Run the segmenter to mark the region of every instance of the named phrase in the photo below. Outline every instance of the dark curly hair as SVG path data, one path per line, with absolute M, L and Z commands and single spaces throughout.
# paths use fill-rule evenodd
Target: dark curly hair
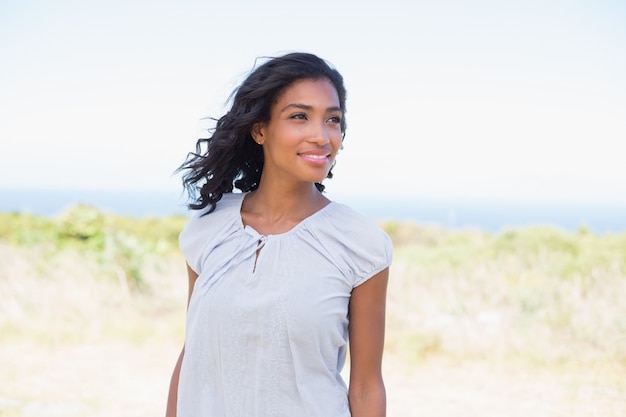
M 295 82 L 305 79 L 315 80 L 328 79 L 334 86 L 337 92 L 341 110 L 345 113 L 346 92 L 341 74 L 322 59 L 310 53 L 291 53 L 280 57 L 271 58 L 251 72 L 239 87 L 234 90 L 229 99 L 232 103 L 230 110 L 216 122 L 215 127 L 210 130 L 210 137 L 198 139 L 195 152 L 189 153 L 185 161 L 175 172 L 186 171 L 183 177 L 183 185 L 188 194 L 190 209 L 202 209 L 211 205 L 208 213 L 212 212 L 224 193 L 232 192 L 236 188 L 243 192 L 252 191 L 258 187 L 264 163 L 263 151 L 254 141 L 251 135 L 252 126 L 258 122 L 269 122 L 272 105 L 276 103 L 282 93 Z M 345 118 L 341 118 L 342 139 L 345 134 Z M 324 185 L 316 182 L 317 190 L 324 191 Z M 327 177 L 332 179 L 332 168 Z

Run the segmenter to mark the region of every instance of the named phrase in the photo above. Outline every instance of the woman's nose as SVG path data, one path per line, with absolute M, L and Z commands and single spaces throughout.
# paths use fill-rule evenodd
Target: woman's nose
M 311 141 L 321 145 L 325 145 L 329 143 L 331 138 L 331 133 L 329 127 L 324 123 L 315 124 L 314 129 L 311 133 Z

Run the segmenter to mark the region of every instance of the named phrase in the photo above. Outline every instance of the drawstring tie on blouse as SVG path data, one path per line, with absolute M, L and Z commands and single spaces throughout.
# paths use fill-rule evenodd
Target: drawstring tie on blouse
M 221 262 L 215 266 L 215 268 L 209 271 L 205 271 L 206 275 L 203 273 L 203 279 L 199 288 L 205 293 L 223 277 L 226 275 L 233 265 L 239 264 L 254 257 L 254 266 L 253 273 L 256 268 L 256 264 L 260 251 L 265 245 L 267 237 L 260 234 L 250 226 L 246 226 L 244 229 L 246 233 L 242 233 L 233 254 L 230 258 L 221 259 Z

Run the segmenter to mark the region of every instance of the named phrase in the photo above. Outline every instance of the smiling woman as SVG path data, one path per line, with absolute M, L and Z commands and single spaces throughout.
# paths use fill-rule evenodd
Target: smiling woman
M 273 107 L 269 121 L 256 123 L 252 130 L 252 135 L 257 143 L 263 147 L 264 163 L 261 184 L 266 187 L 273 181 L 279 181 L 281 184 L 271 185 L 281 188 L 292 188 L 302 181 L 320 183 L 327 177 L 342 142 L 341 122 L 343 114 L 336 89 L 330 81 L 325 80 L 304 80 L 296 82 L 280 96 Z
M 313 54 L 295 53 L 272 59 L 255 69 L 235 92 L 231 108 L 217 123 L 210 138 L 198 140 L 196 150 L 179 169 L 186 172 L 182 180 L 190 195 L 189 207 L 195 210 L 180 237 L 180 246 L 188 264 L 189 292 L 185 343 L 172 376 L 166 416 L 287 416 L 384 417 L 386 395 L 381 373 L 387 279 L 392 253 L 390 238 L 362 215 L 325 197 L 323 181 L 332 176 L 332 168 L 345 134 L 345 90 L 341 74 Z M 341 375 L 350 342 L 350 376 L 348 389 Z

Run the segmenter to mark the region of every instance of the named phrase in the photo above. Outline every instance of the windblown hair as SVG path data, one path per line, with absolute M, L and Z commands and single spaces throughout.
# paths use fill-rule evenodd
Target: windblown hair
M 341 110 L 345 113 L 346 92 L 341 74 L 320 58 L 312 54 L 304 53 L 291 53 L 286 55 L 270 59 L 252 71 L 239 87 L 229 96 L 232 103 L 230 110 L 217 121 L 215 127 L 209 130 L 211 137 L 198 139 L 195 152 L 189 153 L 185 161 L 175 172 L 186 171 L 183 177 L 183 185 L 188 194 L 190 209 L 201 209 L 211 206 L 208 212 L 212 212 L 224 193 L 232 192 L 236 188 L 243 192 L 252 191 L 258 187 L 264 163 L 263 149 L 252 139 L 251 130 L 255 122 L 269 122 L 272 107 L 287 88 L 297 81 L 327 79 L 333 84 L 337 92 Z M 346 133 L 345 117 L 341 118 L 342 139 Z M 324 185 L 316 182 L 317 190 L 324 191 Z M 332 168 L 327 177 L 332 179 Z

